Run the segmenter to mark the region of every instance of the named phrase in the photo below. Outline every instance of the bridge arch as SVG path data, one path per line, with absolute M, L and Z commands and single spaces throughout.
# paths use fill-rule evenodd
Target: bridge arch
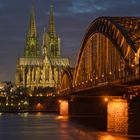
M 139 73 L 139 57 L 140 49 L 139 51 L 140 45 L 140 18 L 132 17 L 99 17 L 92 22 L 87 30 L 87 31 L 82 42 L 82 43 L 76 66 L 74 73 L 73 82 L 73 87 L 83 88 L 83 86 L 87 86 L 88 85 L 90 86 L 108 82 L 109 81 L 114 81 L 119 79 L 123 79 L 131 75 L 136 77 Z
M 72 71 L 74 71 L 70 68 L 66 68 L 68 69 L 64 69 L 61 77 L 60 88 L 59 90 L 60 94 L 67 94 L 65 93 L 69 94 L 71 92 L 72 86 L 72 82 L 73 78 Z

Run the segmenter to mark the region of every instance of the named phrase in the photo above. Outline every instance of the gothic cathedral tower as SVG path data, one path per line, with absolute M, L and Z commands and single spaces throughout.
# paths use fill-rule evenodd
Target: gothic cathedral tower
M 51 88 L 55 89 L 58 87 L 61 77 L 61 70 L 64 68 L 69 67 L 70 63 L 68 58 L 62 58 L 60 52 L 60 38 L 57 36 L 55 28 L 54 16 L 53 9 L 53 4 L 52 0 L 51 0 L 50 5 L 50 11 L 48 28 L 47 32 L 45 31 L 44 30 L 43 39 L 43 47 L 42 51 L 39 47 L 39 42 L 36 25 L 35 15 L 35 11 L 33 7 L 32 8 L 29 25 L 28 31 L 26 37 L 26 44 L 24 49 L 24 53 L 23 57 L 20 57 L 17 62 L 16 75 L 16 83 L 17 87 L 25 87 L 30 89 L 34 91 L 34 89 L 47 88 Z
M 39 57 L 40 51 L 38 47 L 38 38 L 36 24 L 35 15 L 35 11 L 33 6 L 32 9 L 30 19 L 29 27 L 28 32 L 26 38 L 26 45 L 24 51 L 24 57 Z
M 59 58 L 60 56 L 60 38 L 57 36 L 55 28 L 54 14 L 53 11 L 53 1 L 51 0 L 50 3 L 50 10 L 49 21 L 47 34 L 46 32 L 44 32 L 43 39 L 43 55 L 45 56 L 47 55 L 48 57 L 55 58 Z

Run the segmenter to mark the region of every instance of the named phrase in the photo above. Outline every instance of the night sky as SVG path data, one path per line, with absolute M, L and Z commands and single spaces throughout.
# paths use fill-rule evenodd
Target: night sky
M 71 58 L 72 65 L 74 65 L 76 61 L 76 57 L 83 37 L 87 28 L 91 22 L 96 18 L 100 16 L 140 16 L 140 0 L 54 0 L 54 5 L 56 29 L 58 35 L 61 39 L 61 44 L 62 56 Z M 43 29 L 48 27 L 48 23 L 49 9 L 50 4 L 49 0 L 0 0 L 0 81 L 12 80 L 13 81 L 15 80 L 15 76 L 16 62 L 18 56 L 22 56 L 25 44 L 25 37 L 27 32 L 29 21 L 29 15 L 30 17 L 32 3 L 34 3 L 36 12 L 36 17 L 37 27 L 40 39 L 40 45 L 42 39 Z

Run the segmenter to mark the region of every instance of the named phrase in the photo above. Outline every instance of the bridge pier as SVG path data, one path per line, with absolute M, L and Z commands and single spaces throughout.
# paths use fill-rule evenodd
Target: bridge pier
M 107 107 L 107 131 L 111 133 L 128 134 L 128 103 L 126 99 L 113 99 L 109 101 Z
M 120 96 L 116 97 L 112 96 L 106 97 L 106 98 L 102 96 L 98 97 L 88 96 L 72 96 L 70 101 L 62 100 L 60 102 L 60 115 L 64 116 L 68 115 L 70 119 L 72 119 L 81 124 L 97 129 L 97 130 L 106 131 L 110 133 L 121 134 L 140 134 L 140 119 L 139 121 L 140 115 L 140 103 L 139 99 L 131 99 L 133 100 L 128 99 L 124 99 Z
M 64 116 L 68 116 L 69 112 L 69 104 L 67 100 L 59 100 L 60 108 L 60 115 Z
M 107 131 L 111 133 L 122 134 L 130 134 L 134 135 L 140 134 L 140 116 L 140 103 L 139 99 L 136 98 L 131 100 L 121 99 L 113 99 L 108 102 L 107 111 Z

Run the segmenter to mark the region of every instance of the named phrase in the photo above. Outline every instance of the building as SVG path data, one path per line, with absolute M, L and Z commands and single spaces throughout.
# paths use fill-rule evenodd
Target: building
M 29 26 L 26 38 L 26 42 L 24 50 L 24 54 L 23 57 L 18 58 L 17 62 L 16 73 L 16 83 L 17 87 L 24 87 L 32 89 L 32 90 L 39 87 L 47 87 L 56 88 L 58 85 L 60 81 L 61 71 L 62 73 L 63 68 L 69 67 L 70 63 L 68 58 L 63 58 L 61 57 L 60 46 L 61 48 L 60 39 L 56 33 L 55 26 L 53 10 L 53 4 L 51 0 L 50 9 L 50 14 L 49 19 L 48 30 L 46 31 L 44 30 L 42 43 L 43 44 L 39 45 L 39 39 L 37 31 L 34 6 L 32 9 L 30 19 Z

